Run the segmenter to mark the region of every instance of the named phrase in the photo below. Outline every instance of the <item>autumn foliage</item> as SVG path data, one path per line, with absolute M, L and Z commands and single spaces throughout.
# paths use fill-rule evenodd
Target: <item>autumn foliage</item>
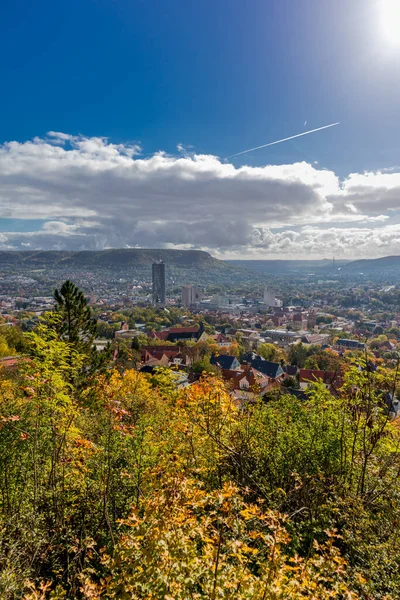
M 130 370 L 124 372 L 84 370 L 88 357 L 70 341 L 61 338 L 49 320 L 29 337 L 31 359 L 22 365 L 18 378 L 0 382 L 0 596 L 3 600 L 62 598 L 177 600 L 196 599 L 280 600 L 287 599 L 394 599 L 399 597 L 400 449 L 399 428 L 390 423 L 383 397 L 393 384 L 392 373 L 372 373 L 354 366 L 348 369 L 342 394 L 335 398 L 317 384 L 306 402 L 284 395 L 276 400 L 238 407 L 220 379 L 210 374 L 191 386 L 178 390 L 171 370 L 161 369 L 152 377 Z

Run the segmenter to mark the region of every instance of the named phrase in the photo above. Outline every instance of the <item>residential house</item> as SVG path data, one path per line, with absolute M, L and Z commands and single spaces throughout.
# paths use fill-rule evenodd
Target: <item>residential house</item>
M 299 372 L 299 368 L 297 366 L 293 365 L 285 365 L 283 368 L 283 369 L 287 375 L 287 376 L 291 377 L 295 377 L 297 376 Z
M 141 349 L 141 358 L 142 366 L 165 366 L 183 368 L 190 364 L 190 359 L 182 353 L 180 347 L 174 346 L 148 346 Z
M 309 388 L 313 384 L 318 382 L 322 382 L 326 388 L 335 393 L 343 384 L 342 373 L 321 370 L 307 369 L 300 369 L 299 374 L 299 379 L 300 389 L 304 390 Z
M 169 341 L 175 343 L 181 341 L 198 341 L 204 332 L 204 326 L 202 322 L 200 326 L 196 326 L 184 327 L 186 326 L 178 327 L 172 327 L 150 334 L 150 337 L 164 341 Z
M 342 339 L 338 339 L 333 347 L 336 351 L 340 351 L 342 352 L 346 350 L 364 350 L 365 348 L 365 343 L 363 343 L 357 340 L 355 340 L 340 338 Z
M 291 344 L 301 340 L 301 335 L 297 333 L 292 331 L 288 331 L 281 329 L 268 329 L 263 332 L 263 336 L 267 339 L 268 337 L 272 342 L 277 342 L 279 346 L 283 347 L 287 347 Z
M 321 334 L 317 333 L 317 334 L 308 333 L 304 335 L 303 335 L 301 339 L 301 340 L 304 344 L 317 345 L 323 345 L 327 344 L 330 338 L 330 334 Z
M 266 360 L 258 356 L 250 362 L 251 367 L 262 373 L 271 379 L 278 383 L 282 383 L 286 376 L 284 371 L 280 363 L 278 363 Z
M 217 333 L 219 334 L 215 334 L 206 336 L 208 339 L 212 339 L 220 348 L 229 346 L 232 342 L 233 340 L 222 333 Z M 201 337 L 199 341 L 203 341 Z
M 223 370 L 222 373 L 223 378 L 231 389 L 233 398 L 241 403 L 255 400 L 258 397 L 263 395 L 272 388 L 277 386 L 278 384 L 262 373 L 258 371 L 249 365 L 246 365 L 239 370 Z
M 217 366 L 223 370 L 239 370 L 241 365 L 237 358 L 234 356 L 226 355 L 222 355 L 216 356 L 213 354 L 210 360 L 210 364 Z
M 280 327 L 287 323 L 287 319 L 285 315 L 283 314 L 281 315 L 273 315 L 270 319 L 270 320 L 273 324 L 276 327 Z
M 303 313 L 297 313 L 293 315 L 292 326 L 294 330 L 306 330 L 307 328 L 307 316 Z
M 136 329 L 129 329 L 125 328 L 115 332 L 115 336 L 116 338 L 125 339 L 132 339 L 139 336 L 142 332 Z

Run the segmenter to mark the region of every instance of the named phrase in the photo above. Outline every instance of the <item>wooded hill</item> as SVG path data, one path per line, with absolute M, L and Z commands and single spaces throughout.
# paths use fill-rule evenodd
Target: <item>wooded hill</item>
M 115 249 L 95 251 L 0 251 L 0 265 L 15 266 L 38 268 L 72 267 L 79 268 L 106 268 L 121 267 L 126 268 L 134 266 L 150 266 L 153 262 L 162 260 L 170 265 L 178 267 L 195 267 L 201 269 L 226 269 L 227 265 L 204 251 L 191 250 L 153 249 Z

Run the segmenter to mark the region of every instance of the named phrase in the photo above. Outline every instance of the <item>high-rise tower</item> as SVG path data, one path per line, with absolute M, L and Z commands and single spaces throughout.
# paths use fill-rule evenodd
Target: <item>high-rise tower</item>
M 196 286 L 192 285 L 185 285 L 182 290 L 182 306 L 189 308 L 201 301 L 201 293 L 200 289 Z
M 162 260 L 161 262 L 155 263 L 152 264 L 152 296 L 153 304 L 158 305 L 164 305 L 166 301 L 166 295 L 165 272 L 165 264 Z

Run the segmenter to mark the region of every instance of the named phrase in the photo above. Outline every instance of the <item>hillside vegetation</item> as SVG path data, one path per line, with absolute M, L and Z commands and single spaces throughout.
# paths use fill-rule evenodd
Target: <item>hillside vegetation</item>
M 335 261 L 333 265 L 332 259 L 310 260 L 287 260 L 279 259 L 261 260 L 230 260 L 225 261 L 232 266 L 251 270 L 258 273 L 269 274 L 300 273 L 314 272 L 321 273 L 331 273 L 336 271 L 338 267 L 346 265 L 349 261 Z
M 82 294 L 68 283 L 56 294 L 57 310 L 45 316 L 37 331 L 25 335 L 29 350 L 18 371 L 0 378 L 0 598 L 33 600 L 55 598 L 187 600 L 196 599 L 282 600 L 287 599 L 398 599 L 400 587 L 400 436 L 396 421 L 390 422 L 381 394 L 395 388 L 397 371 L 371 371 L 360 365 L 349 366 L 341 393 L 333 398 L 322 385 L 316 385 L 305 402 L 285 394 L 271 401 L 237 406 L 221 380 L 211 375 L 179 391 L 173 370 L 161 369 L 153 376 L 113 368 L 107 352 L 95 354 L 90 347 L 96 324 Z
M 372 259 L 362 259 L 350 262 L 345 265 L 344 270 L 354 270 L 364 272 L 366 273 L 371 271 L 392 269 L 396 270 L 400 269 L 400 256 L 387 256 L 382 258 Z
M 153 262 L 162 260 L 167 263 L 175 266 L 205 268 L 227 268 L 224 262 L 213 258 L 208 252 L 193 250 L 143 249 L 115 249 L 96 251 L 32 251 L 14 252 L 0 251 L 0 258 L 1 264 L 35 268 L 44 267 L 51 268 L 58 267 L 67 267 L 86 268 L 91 267 L 98 268 L 144 266 L 150 266 Z

